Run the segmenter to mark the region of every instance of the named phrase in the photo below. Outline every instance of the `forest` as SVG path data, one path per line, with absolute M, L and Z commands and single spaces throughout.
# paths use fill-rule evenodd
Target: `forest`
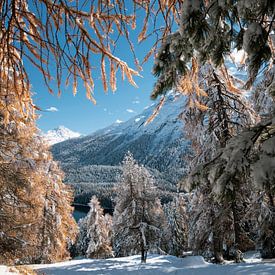
M 183 257 L 187 251 L 192 251 L 192 255 L 202 255 L 206 261 L 221 264 L 228 260 L 239 263 L 244 261 L 244 253 L 251 250 L 258 251 L 263 259 L 275 258 L 275 118 L 274 106 L 275 86 L 274 70 L 275 40 L 275 2 L 271 0 L 104 0 L 79 1 L 58 0 L 2 0 L 0 6 L 0 265 L 13 265 L 53 263 L 80 256 L 92 259 L 141 255 L 141 263 L 146 263 L 148 253 L 166 254 Z M 109 183 L 110 173 L 106 177 L 106 184 L 101 189 L 81 183 L 84 173 L 94 173 L 95 181 L 98 176 L 91 166 L 77 170 L 69 176 L 79 178 L 79 185 L 74 187 L 64 183 L 64 173 L 50 151 L 50 147 L 39 134 L 37 123 L 40 108 L 33 103 L 31 70 L 37 70 L 43 78 L 49 93 L 57 93 L 62 96 L 63 84 L 71 88 L 73 94 L 78 93 L 80 85 L 84 85 L 87 99 L 96 104 L 95 81 L 98 72 L 105 92 L 117 90 L 117 77 L 121 77 L 136 87 L 135 79 L 142 74 L 142 65 L 150 59 L 154 60 L 152 71 L 155 83 L 149 96 L 157 103 L 154 111 L 145 124 L 154 124 L 170 93 L 185 96 L 185 103 L 178 119 L 183 122 L 184 132 L 192 144 L 192 152 L 184 162 L 186 175 L 177 182 L 177 192 L 165 190 L 163 182 L 156 182 L 152 170 L 136 161 L 130 151 L 125 155 L 120 167 L 110 170 L 103 166 L 99 171 L 113 173 Z M 90 210 L 86 217 L 76 223 L 72 216 L 74 195 L 82 188 L 88 195 L 81 200 L 89 202 Z M 124 39 L 133 58 L 134 69 L 121 59 L 115 48 L 117 39 Z M 114 212 L 112 216 L 104 213 L 99 201 L 108 198 L 110 194 L 114 203 Z M 152 42 L 150 48 L 146 50 L 143 60 L 137 60 L 134 44 Z M 245 78 L 232 73 L 227 66 L 230 59 L 240 71 L 245 71 Z M 135 38 L 129 36 L 136 28 L 140 31 Z

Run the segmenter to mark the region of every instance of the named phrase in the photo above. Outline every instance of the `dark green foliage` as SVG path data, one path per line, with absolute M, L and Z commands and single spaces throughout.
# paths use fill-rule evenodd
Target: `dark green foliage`
M 182 5 L 182 9 L 180 31 L 169 36 L 159 51 L 160 58 L 156 58 L 153 72 L 158 78 L 151 95 L 154 100 L 158 95 L 162 95 L 176 86 L 178 79 L 184 75 L 192 57 L 197 57 L 202 64 L 207 63 L 211 61 L 216 67 L 224 64 L 225 59 L 234 48 L 238 50 L 244 49 L 248 55 L 246 61 L 248 68 L 248 72 L 249 78 L 244 88 L 250 88 L 262 67 L 266 66 L 272 61 L 270 48 L 268 42 L 274 20 L 275 6 L 274 1 L 269 0 L 254 0 L 250 1 L 242 0 L 229 1 L 223 0 L 220 1 L 216 0 L 209 1 L 197 0 L 185 0 Z M 172 52 L 168 50 L 168 45 L 173 43 L 176 44 L 175 50 Z M 163 52 L 164 44 L 166 50 Z M 185 41 L 185 43 L 180 43 L 180 41 Z M 176 62 L 177 57 L 180 62 Z
M 153 69 L 153 74 L 159 78 L 155 84 L 151 97 L 153 100 L 159 95 L 165 93 L 173 88 L 176 82 L 178 75 L 181 75 L 185 73 L 187 69 L 185 57 L 182 53 L 184 47 L 188 59 L 191 57 L 192 53 L 187 51 L 190 49 L 190 44 L 187 39 L 181 36 L 179 32 L 175 32 L 166 38 L 163 44 L 159 50 L 155 62 Z
M 249 58 L 248 73 L 249 71 L 250 77 L 245 87 L 247 88 L 251 87 L 251 86 L 255 80 L 259 70 L 260 70 L 261 67 L 263 67 L 267 68 L 268 64 L 268 61 L 271 57 L 272 56 L 270 48 L 268 45 L 264 45 L 257 53 L 253 53 Z

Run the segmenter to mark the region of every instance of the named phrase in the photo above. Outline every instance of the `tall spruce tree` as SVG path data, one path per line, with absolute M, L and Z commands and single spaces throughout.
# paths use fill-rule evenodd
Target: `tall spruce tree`
M 147 251 L 160 248 L 162 236 L 162 227 L 165 223 L 165 219 L 161 204 L 157 194 L 155 185 L 152 177 L 146 168 L 137 164 L 131 153 L 125 155 L 123 162 L 123 172 L 117 192 L 116 204 L 113 219 L 114 249 L 117 256 L 124 256 L 137 253 L 141 253 L 141 262 L 146 262 Z
M 75 246 L 75 251 L 77 255 L 83 255 L 89 258 L 106 258 L 112 256 L 111 235 L 111 222 L 110 217 L 105 217 L 103 211 L 97 198 L 93 196 L 90 201 L 89 206 L 90 206 L 90 210 L 86 217 L 79 221 L 79 234 Z
M 211 160 L 219 149 L 224 148 L 231 137 L 237 135 L 243 128 L 253 124 L 257 121 L 258 117 L 249 102 L 237 87 L 239 81 L 229 74 L 225 67 L 219 70 L 215 69 L 210 65 L 204 66 L 199 70 L 198 66 L 193 59 L 192 68 L 192 74 L 198 73 L 197 84 L 189 86 L 190 78 L 185 76 L 181 82 L 178 88 L 183 94 L 189 96 L 183 115 L 187 136 L 191 139 L 196 157 L 190 162 L 189 169 L 191 170 L 198 165 Z M 192 241 L 193 247 L 197 252 L 202 250 L 205 246 L 210 244 L 209 237 L 213 233 L 212 243 L 212 247 L 207 247 L 213 252 L 217 261 L 223 261 L 222 257 L 225 243 L 227 247 L 227 252 L 234 249 L 236 250 L 245 247 L 244 244 L 240 244 L 241 237 L 247 233 L 243 231 L 242 226 L 243 222 L 242 218 L 245 211 L 245 207 L 248 207 L 247 201 L 250 199 L 251 193 L 245 184 L 241 186 L 238 180 L 234 180 L 232 186 L 232 192 L 222 198 L 213 197 L 212 188 L 206 178 L 205 181 L 198 186 L 194 186 L 196 194 L 191 201 L 193 205 L 190 215 L 191 231 L 191 238 L 196 237 L 196 241 Z M 211 226 L 201 226 L 199 219 L 211 221 Z M 194 98 L 193 94 L 197 95 L 196 88 L 204 96 L 199 99 Z M 230 235 L 235 235 L 235 239 L 233 242 Z M 212 211 L 205 211 L 206 207 L 214 210 Z M 198 212 L 200 211 L 206 212 L 203 214 Z M 199 104 L 197 100 L 201 100 Z M 199 235 L 197 231 L 201 231 Z

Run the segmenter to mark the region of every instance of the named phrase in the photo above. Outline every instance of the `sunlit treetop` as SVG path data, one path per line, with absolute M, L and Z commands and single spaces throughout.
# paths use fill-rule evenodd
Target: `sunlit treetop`
M 20 101 L 30 100 L 30 88 L 29 73 L 35 69 L 40 71 L 50 92 L 54 93 L 52 84 L 57 85 L 59 95 L 63 84 L 72 86 L 73 94 L 77 93 L 78 86 L 81 82 L 85 85 L 87 97 L 95 103 L 94 92 L 94 84 L 95 70 L 100 70 L 104 91 L 108 90 L 109 85 L 112 91 L 116 91 L 116 78 L 118 71 L 135 87 L 134 76 L 138 75 L 141 67 L 134 51 L 134 43 L 140 42 L 153 35 L 157 36 L 155 42 L 144 57 L 144 62 L 153 54 L 158 44 L 164 36 L 170 33 L 175 20 L 179 20 L 180 1 L 173 0 L 163 1 L 134 0 L 130 1 L 120 0 L 91 0 L 87 1 L 51 0 L 3 0 L 0 4 L 0 18 L 1 22 L 0 43 L 0 79 L 10 78 L 15 80 L 0 83 L 0 95 L 5 97 L 10 89 L 10 85 L 13 85 Z M 127 63 L 120 59 L 114 52 L 119 37 L 124 37 L 128 43 L 136 68 L 130 68 Z M 130 32 L 135 29 L 138 21 L 139 35 L 131 40 Z M 137 20 L 138 13 L 142 16 L 141 20 Z M 17 89 L 18 82 L 21 82 L 21 88 Z M 165 22 L 159 27 L 159 22 Z
M 0 87 L 0 97 L 6 97 L 10 90 L 18 91 L 16 96 L 20 102 L 30 101 L 30 83 L 28 75 L 32 69 L 39 70 L 43 76 L 49 91 L 53 93 L 52 83 L 58 87 L 59 95 L 63 84 L 72 86 L 73 94 L 77 93 L 78 87 L 82 82 L 86 89 L 87 97 L 95 103 L 94 90 L 95 70 L 100 70 L 104 90 L 116 90 L 116 78 L 118 73 L 127 78 L 130 84 L 135 85 L 134 76 L 138 75 L 141 69 L 141 65 L 151 56 L 155 56 L 155 64 L 152 72 L 158 77 L 151 96 L 153 99 L 160 95 L 177 86 L 179 81 L 192 68 L 192 58 L 196 58 L 199 64 L 210 62 L 215 66 L 223 66 L 225 58 L 235 49 L 244 49 L 246 53 L 245 63 L 249 76 L 245 88 L 250 88 L 260 70 L 270 68 L 274 58 L 274 17 L 275 3 L 271 0 L 212 0 L 208 1 L 200 0 L 97 0 L 87 1 L 51 0 L 3 0 L 0 4 L 1 29 L 0 36 L 0 79 L 14 79 L 14 81 L 2 81 Z M 129 67 L 127 63 L 120 58 L 119 53 L 113 54 L 119 37 L 125 38 L 133 55 L 135 68 Z M 153 37 L 152 47 L 145 50 L 144 58 L 141 63 L 135 56 L 134 44 Z M 139 31 L 137 36 L 130 35 L 136 27 Z M 20 89 L 16 88 L 20 81 Z M 15 86 L 11 90 L 10 85 Z

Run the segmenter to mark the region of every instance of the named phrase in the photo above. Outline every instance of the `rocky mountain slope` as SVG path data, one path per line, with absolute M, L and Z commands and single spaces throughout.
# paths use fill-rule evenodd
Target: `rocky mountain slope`
M 72 139 L 53 145 L 52 150 L 55 159 L 59 161 L 65 173 L 65 181 L 73 187 L 75 194 L 74 203 L 87 204 L 93 194 L 100 198 L 101 204 L 106 209 L 113 209 L 113 200 L 115 193 L 115 187 L 122 172 L 120 165 L 127 151 L 130 151 L 138 162 L 146 166 L 155 179 L 158 189 L 159 195 L 163 202 L 171 199 L 173 194 L 177 189 L 177 182 L 186 174 L 186 156 L 191 153 L 190 142 L 185 139 L 183 131 L 183 123 L 179 116 L 184 105 L 184 98 L 170 95 L 159 114 L 152 123 L 145 125 L 146 120 L 150 117 L 156 106 L 153 104 L 147 108 L 140 114 L 123 123 L 116 123 L 108 127 L 98 131 L 88 136 Z
M 178 117 L 182 110 L 184 103 L 184 97 L 175 98 L 172 94 L 168 99 L 158 115 L 152 123 L 145 125 L 146 120 L 153 112 L 155 105 L 150 106 L 140 114 L 123 123 L 116 123 L 110 126 L 85 137 L 69 140 L 56 144 L 51 148 L 55 159 L 61 162 L 61 164 L 66 173 L 66 181 L 71 182 L 114 182 L 114 170 L 116 166 L 120 164 L 126 152 L 130 151 L 138 162 L 164 175 L 161 177 L 171 183 L 175 183 L 185 172 L 185 157 L 190 151 L 190 142 L 185 139 L 183 132 L 183 123 Z M 108 170 L 105 166 L 111 166 Z M 100 170 L 100 176 L 97 175 Z

